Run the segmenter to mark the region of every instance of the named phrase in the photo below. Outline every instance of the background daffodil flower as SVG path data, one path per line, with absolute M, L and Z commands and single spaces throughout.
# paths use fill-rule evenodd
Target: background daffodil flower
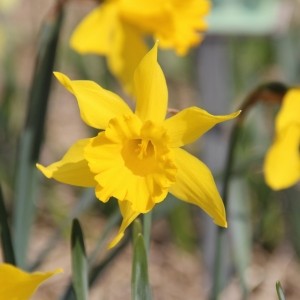
M 82 21 L 75 30 L 71 38 L 71 47 L 81 53 L 93 53 L 106 56 L 108 60 L 108 65 L 112 73 L 117 77 L 127 90 L 132 91 L 131 83 L 134 71 L 142 58 L 146 54 L 148 50 L 144 40 L 144 36 L 152 36 L 155 40 L 159 39 L 161 48 L 171 49 L 175 50 L 178 55 L 185 55 L 190 48 L 200 43 L 202 38 L 201 32 L 205 31 L 207 26 L 203 18 L 210 11 L 210 2 L 207 0 L 188 0 L 184 1 L 176 0 L 106 0 L 89 14 Z
M 227 226 L 224 206 L 210 171 L 203 163 L 180 147 L 193 142 L 216 124 L 236 117 L 239 112 L 223 116 L 213 116 L 204 110 L 197 107 L 190 107 L 165 120 L 168 100 L 168 92 L 164 75 L 157 61 L 157 42 L 152 50 L 144 57 L 135 72 L 133 85 L 136 104 L 134 113 L 121 98 L 115 94 L 102 88 L 92 81 L 73 81 L 61 73 L 55 73 L 57 78 L 77 99 L 82 119 L 90 126 L 102 130 L 96 137 L 79 141 L 73 145 L 61 160 L 46 167 L 38 164 L 37 167 L 49 178 L 73 185 L 95 187 L 96 197 L 103 202 L 107 202 L 111 197 L 118 199 L 123 221 L 118 235 L 110 246 L 115 245 L 121 238 L 128 225 L 141 213 L 147 213 L 158 203 L 164 200 L 169 192 L 179 199 L 199 206 L 212 218 L 216 224 L 225 227 Z
M 300 178 L 300 101 L 300 88 L 293 88 L 288 91 L 284 97 L 281 108 L 276 118 L 275 129 L 275 138 L 274 142 L 266 154 L 264 165 L 264 172 L 266 181 L 269 186 L 275 190 L 284 189 L 290 187 L 298 182 Z
M 4 263 L 0 263 L 0 300 L 29 300 L 36 290 L 40 284 L 41 284 L 46 280 L 54 275 L 62 272 L 61 268 L 51 272 L 42 272 L 28 273 L 23 271 L 12 265 Z

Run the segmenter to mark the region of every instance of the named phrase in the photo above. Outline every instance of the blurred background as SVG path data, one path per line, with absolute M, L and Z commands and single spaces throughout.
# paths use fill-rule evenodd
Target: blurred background
M 82 224 L 88 254 L 93 254 L 90 263 L 100 263 L 108 255 L 103 238 L 107 242 L 113 234 L 110 228 L 115 232 L 119 220 L 116 216 L 114 203 L 105 206 L 94 198 L 93 191 L 67 186 L 44 178 L 34 170 L 34 160 L 46 165 L 58 160 L 75 141 L 95 134 L 80 119 L 78 108 L 73 96 L 53 80 L 48 99 L 47 86 L 41 89 L 39 96 L 44 100 L 41 110 L 34 111 L 36 95 L 33 91 L 37 80 L 34 76 L 41 65 L 40 55 L 47 55 L 54 60 L 54 70 L 67 74 L 71 79 L 90 79 L 130 100 L 110 74 L 102 57 L 91 55 L 81 56 L 71 50 L 68 43 L 70 35 L 77 24 L 98 2 L 89 0 L 70 0 L 64 2 L 64 15 L 58 27 L 59 35 L 57 46 L 47 42 L 57 15 L 56 0 L 0 0 L 0 180 L 16 247 L 22 267 L 29 269 L 46 270 L 62 267 L 65 272 L 40 288 L 34 299 L 62 299 L 70 280 L 70 230 L 72 217 L 77 216 Z M 227 114 L 237 109 L 250 92 L 262 83 L 278 81 L 291 85 L 298 85 L 300 68 L 299 0 L 214 0 L 211 14 L 207 18 L 209 28 L 203 43 L 184 58 L 178 58 L 172 52 L 159 51 L 159 61 L 168 80 L 170 108 L 179 109 L 194 105 L 199 106 L 214 114 Z M 257 104 L 247 115 L 236 154 L 227 210 L 229 227 L 221 250 L 222 268 L 220 299 L 276 299 L 275 282 L 280 280 L 288 300 L 300 300 L 300 217 L 300 185 L 280 192 L 274 192 L 265 185 L 262 170 L 264 156 L 273 139 L 274 117 L 278 108 L 274 105 Z M 170 198 L 155 208 L 149 262 L 150 281 L 154 300 L 194 299 L 209 299 L 214 274 L 217 228 L 199 209 Z M 120 300 L 130 299 L 131 243 L 123 247 L 109 265 L 101 271 L 91 290 L 90 299 Z M 222 178 L 232 122 L 215 128 L 189 147 L 189 151 L 200 157 L 211 169 L 222 192 Z M 31 126 L 43 110 L 45 114 L 45 122 L 36 138 L 31 139 Z M 29 186 L 33 183 L 19 179 L 34 180 L 34 192 Z M 43 78 L 42 72 L 37 78 Z

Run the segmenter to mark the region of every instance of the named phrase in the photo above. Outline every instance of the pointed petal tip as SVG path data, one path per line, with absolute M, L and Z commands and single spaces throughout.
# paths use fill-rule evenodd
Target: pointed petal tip
M 56 72 L 53 72 L 54 75 L 61 85 L 63 85 L 69 92 L 73 93 L 72 82 L 69 77 L 64 74 L 60 72 L 54 71 Z
M 52 172 L 42 165 L 38 163 L 36 163 L 36 165 L 37 169 L 43 173 L 46 177 L 50 179 L 51 177 L 52 179 L 53 172 Z
M 242 110 L 238 110 L 238 111 L 232 113 L 228 115 L 228 119 L 232 119 L 235 118 L 241 114 Z
M 69 79 L 66 75 L 60 72 L 56 71 L 53 72 L 53 73 L 56 78 L 60 81 L 63 79 Z
M 54 272 L 53 270 L 53 274 L 57 274 L 62 273 L 65 271 L 61 268 L 56 269 Z
M 124 232 L 119 232 L 121 233 L 118 233 L 116 237 L 108 244 L 107 248 L 110 249 L 114 248 L 120 241 L 123 237 L 124 236 Z
M 64 272 L 64 271 L 62 268 L 58 268 L 52 271 L 44 272 L 46 273 L 41 272 L 37 272 L 34 274 L 41 274 L 46 275 L 44 276 L 48 278 L 53 276 Z
M 61 78 L 68 77 L 62 73 L 57 71 L 53 71 L 53 75 L 60 81 L 61 81 Z
M 220 221 L 221 220 L 218 221 L 214 220 L 214 223 L 219 226 L 224 228 L 228 228 L 228 224 L 226 220 L 227 219 L 223 219 Z

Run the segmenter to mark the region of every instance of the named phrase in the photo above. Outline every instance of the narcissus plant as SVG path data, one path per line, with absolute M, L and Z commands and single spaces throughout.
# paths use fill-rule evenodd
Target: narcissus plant
M 211 173 L 206 165 L 180 147 L 193 142 L 216 124 L 236 117 L 239 112 L 223 116 L 214 116 L 199 107 L 191 107 L 183 110 L 171 117 L 166 119 L 168 100 L 168 92 L 164 75 L 157 61 L 157 42 L 151 51 L 144 57 L 135 72 L 133 85 L 136 104 L 134 113 L 129 107 L 118 95 L 102 88 L 93 81 L 73 81 L 61 73 L 54 73 L 57 78 L 77 99 L 82 119 L 90 126 L 101 130 L 96 137 L 80 140 L 73 145 L 61 160 L 46 167 L 39 164 L 37 166 L 45 176 L 65 183 L 79 186 L 94 187 L 97 199 L 106 203 L 112 196 L 118 200 L 123 219 L 119 233 L 109 246 L 114 246 L 122 237 L 126 228 L 139 214 L 148 212 L 153 209 L 156 204 L 164 200 L 169 192 L 179 199 L 199 206 L 212 218 L 216 224 L 225 227 L 227 226 L 224 206 Z

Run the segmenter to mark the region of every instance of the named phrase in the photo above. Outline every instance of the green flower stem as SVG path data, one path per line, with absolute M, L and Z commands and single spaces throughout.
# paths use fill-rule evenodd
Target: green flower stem
M 251 93 L 249 95 L 241 105 L 241 113 L 236 119 L 230 135 L 229 146 L 227 154 L 223 178 L 222 193 L 222 198 L 224 203 L 225 209 L 227 209 L 229 200 L 228 196 L 229 194 L 229 186 L 230 180 L 233 174 L 234 163 L 235 161 L 235 156 L 240 135 L 245 117 L 251 108 L 257 103 L 261 101 L 268 103 L 280 103 L 288 89 L 286 86 L 280 83 L 274 82 L 275 83 L 270 83 L 260 86 Z M 218 227 L 215 246 L 215 256 L 212 283 L 212 289 L 210 297 L 211 300 L 217 300 L 222 289 L 222 280 L 224 272 L 224 267 L 222 257 L 222 252 L 223 246 L 226 240 L 226 229 Z M 247 294 L 246 287 L 243 287 L 245 298 Z
M 143 215 L 143 235 L 145 244 L 145 248 L 147 252 L 148 253 L 149 253 L 150 245 L 151 234 L 152 216 L 152 211 L 149 212 Z

